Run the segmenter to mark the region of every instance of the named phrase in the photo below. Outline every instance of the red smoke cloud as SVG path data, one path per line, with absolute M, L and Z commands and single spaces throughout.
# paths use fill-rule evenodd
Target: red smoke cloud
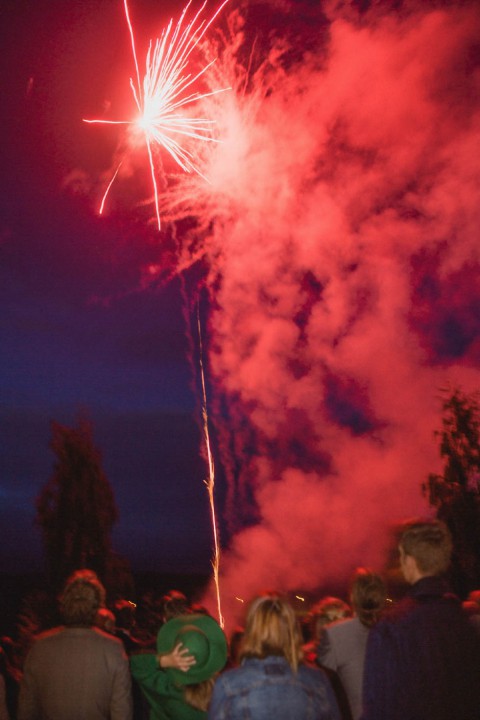
M 178 195 L 203 203 L 206 219 L 216 217 L 205 245 L 211 259 L 215 306 L 210 318 L 211 345 L 210 362 L 219 396 L 229 409 L 228 420 L 216 418 L 229 479 L 227 510 L 234 537 L 223 557 L 221 578 L 224 610 L 231 618 L 239 607 L 234 595 L 247 598 L 264 586 L 311 589 L 323 582 L 344 580 L 358 563 L 381 567 L 390 523 L 427 510 L 420 487 L 428 472 L 439 470 L 438 450 L 432 433 L 440 424 L 439 388 L 447 382 L 460 383 L 467 392 L 478 386 L 479 294 L 478 290 L 479 164 L 479 53 L 480 12 L 474 4 L 378 15 L 373 10 L 356 18 L 331 16 L 328 38 L 299 62 L 287 64 L 287 43 L 277 45 L 243 92 L 241 78 L 236 90 L 215 107 L 223 142 L 208 158 L 210 188 L 181 184 Z M 461 350 L 457 350 L 442 308 L 448 311 L 464 333 Z M 445 290 L 454 284 L 454 308 L 449 308 Z M 235 17 L 236 40 L 245 30 Z M 245 529 L 253 511 L 257 521 Z M 435 309 L 434 296 L 443 300 Z
M 208 183 L 197 176 L 169 177 L 160 212 L 165 220 L 195 215 L 199 224 L 185 241 L 180 269 L 204 255 L 209 260 L 212 309 L 209 321 L 211 370 L 217 411 L 209 416 L 216 425 L 228 484 L 225 510 L 232 538 L 220 566 L 223 610 L 232 621 L 240 606 L 234 596 L 247 598 L 263 587 L 306 590 L 347 580 L 356 564 L 382 567 L 391 524 L 407 516 L 428 512 L 420 487 L 429 472 L 439 471 L 438 449 L 433 434 L 441 422 L 440 388 L 450 382 L 471 391 L 479 386 L 480 285 L 478 256 L 480 115 L 479 4 L 404 4 L 401 10 L 385 10 L 386 3 L 374 3 L 362 14 L 341 3 L 327 3 L 327 17 L 306 3 L 271 2 L 271 13 L 260 21 L 268 6 L 249 3 L 244 20 L 240 11 L 230 13 L 227 39 L 211 40 L 206 52 L 218 57 L 209 78 L 213 88 L 232 86 L 232 91 L 210 97 L 202 111 L 216 120 L 221 143 L 203 143 L 198 151 Z

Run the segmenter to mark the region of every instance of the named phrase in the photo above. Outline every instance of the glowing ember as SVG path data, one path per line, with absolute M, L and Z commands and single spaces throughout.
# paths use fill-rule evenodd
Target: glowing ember
M 135 119 L 112 121 L 100 119 L 83 120 L 92 124 L 108 124 L 133 126 L 143 134 L 148 154 L 158 228 L 161 228 L 157 181 L 158 173 L 155 148 L 163 148 L 186 173 L 194 172 L 204 177 L 196 161 L 191 141 L 219 142 L 212 134 L 215 120 L 203 117 L 192 117 L 187 113 L 191 105 L 230 88 L 221 88 L 202 93 L 193 87 L 209 69 L 214 61 L 210 61 L 196 72 L 189 72 L 190 58 L 214 20 L 229 0 L 224 0 L 209 19 L 202 19 L 207 0 L 203 4 L 191 20 L 186 20 L 191 1 L 185 7 L 175 28 L 172 19 L 154 44 L 151 40 L 146 59 L 146 68 L 142 83 L 140 73 L 133 28 L 129 13 L 128 2 L 124 0 L 125 13 L 130 33 L 132 52 L 136 70 L 136 82 L 130 77 L 130 84 L 139 114 Z M 100 207 L 101 215 L 109 191 L 120 169 L 119 165 L 108 185 Z

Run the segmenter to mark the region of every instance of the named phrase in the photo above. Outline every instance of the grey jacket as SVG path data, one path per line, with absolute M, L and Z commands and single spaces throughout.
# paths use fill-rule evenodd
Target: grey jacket
M 27 656 L 19 696 L 18 720 L 132 720 L 131 680 L 128 661 L 121 642 L 115 638 L 95 628 L 57 628 L 38 637 Z
M 353 720 L 358 720 L 362 713 L 362 695 L 364 664 L 369 629 L 362 624 L 357 617 L 341 620 L 328 626 L 325 630 L 319 647 L 318 658 L 320 664 L 336 672 L 341 682 L 349 703 Z

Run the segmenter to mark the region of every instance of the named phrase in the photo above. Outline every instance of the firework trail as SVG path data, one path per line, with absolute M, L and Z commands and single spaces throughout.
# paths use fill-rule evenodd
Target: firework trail
M 214 497 L 215 477 L 214 461 L 211 449 L 207 404 L 207 400 L 205 378 L 203 362 L 203 351 L 199 307 L 197 304 L 197 320 L 199 343 L 199 361 L 202 389 L 202 413 L 204 437 L 207 454 L 208 472 L 209 470 L 208 478 L 205 482 L 208 492 L 214 540 L 214 556 L 212 560 L 213 577 L 215 589 L 219 623 L 223 629 L 225 623 L 221 608 L 220 582 L 219 578 L 220 562 L 220 544 L 218 534 L 218 529 Z
M 197 71 L 193 71 L 192 54 L 199 46 L 207 31 L 229 0 L 224 0 L 209 19 L 202 17 L 208 0 L 206 0 L 190 21 L 188 15 L 192 0 L 185 7 L 175 27 L 172 18 L 158 39 L 150 43 L 145 62 L 146 69 L 142 81 L 136 48 L 135 37 L 127 0 L 124 1 L 125 14 L 129 30 L 137 80 L 130 79 L 130 85 L 139 115 L 133 120 L 84 119 L 85 123 L 96 124 L 125 125 L 143 135 L 148 156 L 157 224 L 159 231 L 161 227 L 158 178 L 161 159 L 158 150 L 163 148 L 183 171 L 197 174 L 207 182 L 196 160 L 196 151 L 191 141 L 220 142 L 214 135 L 215 119 L 190 116 L 191 106 L 228 89 L 224 87 L 200 91 L 193 88 L 205 75 L 213 65 L 214 59 L 204 65 Z M 120 163 L 108 185 L 101 202 L 100 215 L 103 211 L 107 196 L 120 169 Z

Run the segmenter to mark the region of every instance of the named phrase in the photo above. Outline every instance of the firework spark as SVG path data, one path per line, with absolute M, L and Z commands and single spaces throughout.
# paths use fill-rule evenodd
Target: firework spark
M 188 112 L 191 105 L 230 88 L 219 88 L 204 92 L 193 89 L 195 85 L 209 69 L 216 60 L 210 60 L 197 71 L 190 71 L 191 55 L 198 46 L 208 29 L 229 0 L 224 0 L 209 19 L 202 17 L 208 0 L 206 0 L 189 22 L 188 15 L 192 0 L 185 7 L 175 27 L 172 19 L 155 42 L 150 41 L 145 64 L 146 69 L 142 82 L 136 47 L 135 37 L 127 0 L 124 1 L 125 14 L 129 30 L 136 75 L 135 81 L 130 77 L 130 85 L 139 115 L 130 120 L 83 119 L 89 124 L 107 124 L 132 126 L 142 133 L 148 155 L 157 223 L 160 231 L 161 227 L 158 186 L 158 165 L 156 149 L 163 148 L 186 173 L 196 173 L 208 182 L 196 160 L 191 141 L 219 142 L 213 135 L 215 120 L 205 117 L 192 117 Z M 107 196 L 120 168 L 119 164 L 108 185 L 101 202 L 100 215 L 103 211 Z

